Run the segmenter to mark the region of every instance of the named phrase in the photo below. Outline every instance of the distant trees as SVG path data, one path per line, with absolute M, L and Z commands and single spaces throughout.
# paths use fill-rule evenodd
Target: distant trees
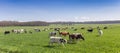
M 120 20 L 115 20 L 117 21 L 94 21 L 80 22 L 51 22 L 37 21 L 25 22 L 11 21 L 0 21 L 0 26 L 47 26 L 51 24 L 57 24 L 55 25 L 59 24 L 64 25 L 68 25 L 81 24 L 111 24 L 120 23 Z
M 37 21 L 25 22 L 12 21 L 1 21 L 0 24 L 0 26 L 48 26 L 49 24 L 49 23 L 41 21 Z

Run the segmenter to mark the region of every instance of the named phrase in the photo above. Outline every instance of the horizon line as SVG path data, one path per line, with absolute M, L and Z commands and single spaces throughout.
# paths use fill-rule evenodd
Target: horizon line
M 106 21 L 120 21 L 120 20 L 105 20 L 93 21 L 44 21 L 40 20 L 38 21 L 45 22 L 93 22 Z M 16 21 L 17 22 L 37 22 L 38 20 L 34 21 Z M 0 20 L 0 22 L 5 21 L 14 21 L 16 20 Z

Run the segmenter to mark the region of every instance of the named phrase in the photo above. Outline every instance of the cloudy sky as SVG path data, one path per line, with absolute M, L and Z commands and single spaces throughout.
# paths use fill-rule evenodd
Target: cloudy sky
M 0 0 L 0 21 L 28 21 L 46 21 L 50 22 L 53 21 L 77 21 L 81 22 L 86 21 L 95 21 L 112 20 L 120 20 L 120 1 L 118 0 Z

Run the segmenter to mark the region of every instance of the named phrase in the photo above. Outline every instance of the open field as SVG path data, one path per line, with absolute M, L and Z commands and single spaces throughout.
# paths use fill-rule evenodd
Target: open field
M 34 32 L 33 28 L 38 28 L 43 29 L 43 28 L 60 27 L 67 27 L 64 25 L 59 25 L 43 26 L 33 26 L 35 27 L 28 26 L 30 27 L 26 26 L 21 26 L 23 27 L 18 26 L 4 27 L 0 27 L 0 53 L 120 53 L 120 24 L 94 24 L 88 25 L 90 24 L 83 24 L 79 25 L 75 24 L 77 25 L 66 26 L 69 27 L 69 29 L 66 30 L 61 30 L 63 31 L 67 31 L 71 33 L 83 33 L 83 35 L 85 39 L 85 41 L 81 40 L 76 43 L 78 44 L 65 44 L 66 48 L 65 49 L 62 45 L 54 44 L 54 46 L 48 46 L 49 40 L 48 36 L 49 32 L 52 32 L 53 30 L 44 31 L 38 32 Z M 4 36 L 4 31 L 15 29 L 21 29 L 21 28 L 33 31 L 33 32 L 31 35 L 30 33 L 24 34 L 26 33 L 21 34 L 17 34 L 13 33 L 5 35 Z M 99 37 L 97 36 L 98 34 L 96 27 L 99 26 L 102 28 L 102 29 L 104 33 L 103 36 Z M 95 30 L 91 33 L 89 33 L 86 31 L 89 26 L 95 28 Z M 74 27 L 78 29 L 77 31 L 73 31 L 73 29 L 70 29 L 72 27 Z M 108 29 L 103 29 L 104 26 L 108 26 Z M 85 29 L 80 29 L 81 27 L 85 27 Z M 67 37 L 62 37 L 68 39 L 68 35 Z

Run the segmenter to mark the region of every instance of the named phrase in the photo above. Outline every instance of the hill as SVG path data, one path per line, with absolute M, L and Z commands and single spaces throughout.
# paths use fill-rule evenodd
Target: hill
M 24 22 L 12 21 L 0 21 L 0 26 L 45 26 L 49 25 L 49 23 L 42 21 L 36 21 Z

